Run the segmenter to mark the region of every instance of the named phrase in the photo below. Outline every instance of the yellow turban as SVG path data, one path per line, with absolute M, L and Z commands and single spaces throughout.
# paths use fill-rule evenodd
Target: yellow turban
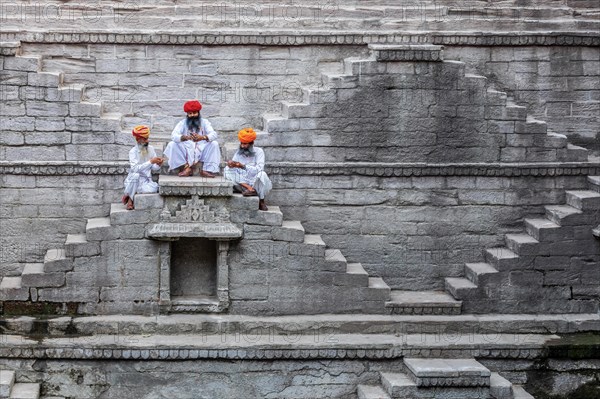
M 253 142 L 256 139 L 257 135 L 255 131 L 251 128 L 244 128 L 238 132 L 238 138 L 240 142 L 244 144 Z
M 149 127 L 142 125 L 138 125 L 133 128 L 132 133 L 135 138 L 148 138 L 150 134 L 150 130 Z

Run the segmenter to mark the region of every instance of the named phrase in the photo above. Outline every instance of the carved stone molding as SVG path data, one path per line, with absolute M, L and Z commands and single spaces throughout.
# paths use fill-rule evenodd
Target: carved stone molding
M 267 165 L 268 173 L 291 175 L 359 175 L 383 177 L 388 176 L 404 177 L 415 176 L 480 176 L 503 177 L 538 176 L 583 176 L 600 174 L 600 162 L 502 163 L 466 163 L 444 164 L 352 162 L 338 163 L 275 162 Z M 73 161 L 45 162 L 13 162 L 1 161 L 0 166 L 0 174 L 9 175 L 56 176 L 89 175 L 126 175 L 129 166 L 127 162 L 77 162 Z M 224 183 L 219 188 L 212 184 L 205 187 L 179 186 L 167 184 L 161 186 L 161 194 L 179 196 L 232 196 L 232 187 L 230 183 Z
M 265 32 L 261 31 L 243 32 L 200 33 L 194 34 L 166 33 L 159 34 L 135 33 L 90 32 L 86 33 L 66 32 L 15 32 L 5 31 L 0 34 L 0 41 L 7 42 L 20 41 L 24 42 L 73 44 L 77 43 L 106 44 L 140 44 L 144 45 L 159 44 L 182 45 L 264 45 L 286 46 L 309 45 L 363 45 L 372 43 L 405 44 L 430 44 L 456 46 L 600 46 L 600 37 L 592 32 L 491 32 L 438 32 L 407 34 L 402 34 L 395 31 L 374 31 L 369 33 L 348 31 L 341 33 L 322 31 L 279 31 Z
M 268 348 L 203 348 L 199 349 L 175 347 L 159 348 L 133 348 L 125 346 L 119 348 L 114 345 L 103 347 L 96 345 L 88 347 L 56 346 L 44 347 L 42 343 L 29 347 L 0 347 L 0 356 L 4 358 L 68 359 L 90 359 L 149 360 L 184 360 L 207 359 L 242 359 L 246 360 L 279 359 L 385 359 L 408 357 L 431 357 L 432 349 L 425 347 L 405 347 L 399 346 L 389 347 L 385 345 L 379 348 L 373 344 L 369 348 L 361 347 L 330 347 L 302 348 L 298 344 L 296 348 L 289 348 L 289 345 L 279 345 L 270 343 Z M 466 348 L 444 349 L 444 354 L 452 358 L 466 358 L 525 359 L 534 359 L 546 356 L 547 348 L 537 347 L 505 348 Z M 122 336 L 123 340 L 130 339 L 126 336 Z M 137 336 L 130 336 L 132 340 Z

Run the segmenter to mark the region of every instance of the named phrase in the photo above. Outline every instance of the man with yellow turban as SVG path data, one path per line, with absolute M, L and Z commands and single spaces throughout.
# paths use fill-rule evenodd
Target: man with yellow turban
M 259 196 L 259 210 L 265 211 L 269 210 L 265 203 L 265 197 L 272 188 L 272 184 L 264 169 L 265 159 L 264 152 L 261 148 L 253 146 L 257 135 L 255 131 L 251 128 L 244 128 L 238 132 L 238 138 L 240 142 L 239 148 L 234 155 L 232 160 L 228 161 L 224 173 L 226 178 L 234 182 L 236 191 L 241 191 L 244 196 Z
M 216 141 L 218 137 L 216 132 L 208 120 L 201 117 L 200 112 L 202 106 L 200 102 L 196 100 L 186 101 L 183 107 L 187 117 L 179 122 L 175 127 L 171 136 L 172 141 L 165 148 L 164 153 L 168 158 L 169 170 L 173 170 L 181 167 L 183 168 L 179 175 L 183 177 L 192 175 L 192 167 L 198 162 L 203 162 L 203 167 L 200 176 L 212 178 L 219 172 L 221 154 L 218 142 Z
M 129 155 L 130 170 L 124 184 L 125 187 L 122 201 L 128 210 L 134 209 L 134 198 L 137 193 L 154 193 L 158 192 L 158 184 L 152 180 L 151 171 L 158 171 L 164 160 L 157 156 L 154 148 L 148 144 L 149 140 L 150 130 L 147 126 L 139 125 L 133 128 L 132 133 L 136 141 L 136 145 L 130 150 Z

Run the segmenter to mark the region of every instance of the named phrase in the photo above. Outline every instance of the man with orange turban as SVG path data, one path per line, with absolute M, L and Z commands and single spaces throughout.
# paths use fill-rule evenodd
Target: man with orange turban
M 268 176 L 264 171 L 265 158 L 263 149 L 254 146 L 254 141 L 257 136 L 256 132 L 251 128 L 244 128 L 238 132 L 238 138 L 240 142 L 240 147 L 233 156 L 232 160 L 228 161 L 224 173 L 226 178 L 234 182 L 236 191 L 241 191 L 244 196 L 259 196 L 259 210 L 265 211 L 269 210 L 265 202 L 265 197 L 272 188 L 272 184 Z
M 150 130 L 147 126 L 139 125 L 133 128 L 132 132 L 137 144 L 130 150 L 129 155 L 130 170 L 124 184 L 125 187 L 122 201 L 128 210 L 134 209 L 134 200 L 136 193 L 154 193 L 158 192 L 158 184 L 152 180 L 151 171 L 158 171 L 163 162 L 162 158 L 156 156 L 154 148 L 148 144 L 150 132 Z
M 201 103 L 195 99 L 184 103 L 184 112 L 188 115 L 175 126 L 171 136 L 172 140 L 165 149 L 164 153 L 168 158 L 169 170 L 173 170 L 182 167 L 184 167 L 178 176 L 191 176 L 192 172 L 192 167 L 198 162 L 203 162 L 203 167 L 200 175 L 204 177 L 213 178 L 219 171 L 221 156 L 219 145 L 217 141 L 218 136 L 207 119 L 201 118 L 200 111 L 202 107 Z

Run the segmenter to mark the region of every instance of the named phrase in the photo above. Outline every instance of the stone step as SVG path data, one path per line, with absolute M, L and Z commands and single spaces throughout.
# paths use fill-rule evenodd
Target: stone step
M 63 272 L 72 270 L 73 266 L 72 260 L 66 256 L 66 251 L 63 247 L 62 249 L 49 249 L 46 253 L 44 260 L 44 272 L 48 273 L 57 272 Z
M 600 210 L 600 193 L 594 191 L 586 190 L 575 190 L 571 191 L 566 191 L 566 200 L 567 204 L 577 209 L 584 211 L 590 210 L 592 211 L 596 210 L 596 211 Z
M 291 118 L 306 117 L 311 116 L 306 113 L 305 109 L 309 109 L 310 105 L 309 103 L 294 103 L 286 101 L 281 101 L 281 113 L 284 118 Z
M 339 249 L 326 249 L 324 257 L 325 259 L 325 270 L 329 271 L 344 272 L 347 270 L 347 260 Z
M 528 218 L 524 220 L 527 233 L 540 242 L 550 242 L 561 241 L 565 239 L 565 231 L 561 230 L 559 225 L 545 218 Z
M 386 392 L 391 398 L 429 399 L 489 399 L 492 397 L 489 394 L 490 390 L 486 387 L 419 387 L 407 374 L 401 373 L 381 373 L 381 380 Z
M 159 209 L 163 209 L 164 205 L 164 197 L 157 193 L 150 194 L 136 194 L 135 199 L 135 209 L 138 210 Z
M 112 203 L 110 210 L 110 225 L 114 226 L 121 225 L 138 224 L 149 223 L 151 220 L 151 215 L 148 211 L 144 210 L 127 210 L 125 205 L 121 203 Z
M 16 277 L 3 277 L 0 283 L 0 300 L 2 301 L 9 300 L 24 301 L 29 299 L 29 287 L 22 287 L 21 276 Z
M 303 102 L 306 102 L 310 104 L 316 104 L 331 103 L 337 101 L 337 91 L 331 88 L 322 85 L 318 87 L 302 87 L 303 97 Z
M 279 241 L 296 242 L 304 242 L 305 238 L 305 230 L 300 221 L 291 221 L 283 220 L 281 227 L 273 227 L 271 233 L 273 240 Z
M 513 399 L 535 399 L 532 395 L 525 391 L 525 390 L 522 386 L 518 385 L 514 385 L 512 389 L 513 391 Z
M 15 371 L 11 370 L 0 370 L 0 398 L 7 398 L 9 395 L 15 381 Z
M 385 304 L 386 308 L 392 308 L 392 314 L 421 315 L 457 315 L 461 313 L 462 302 L 456 300 L 451 296 L 445 292 L 441 291 L 413 291 L 391 290 L 390 295 L 390 300 Z
M 545 216 L 551 221 L 561 226 L 574 226 L 584 224 L 589 221 L 589 217 L 582 212 L 578 209 L 569 205 L 545 205 L 544 208 L 546 212 Z
M 20 53 L 21 48 L 21 44 L 19 41 L 11 42 L 6 41 L 4 42 L 0 42 L 0 55 L 5 56 L 12 56 L 19 55 Z
M 322 74 L 321 78 L 322 83 L 327 86 L 336 89 L 347 89 L 356 88 L 358 85 L 358 76 L 354 75 L 336 74 Z
M 62 86 L 63 78 L 63 72 L 38 72 L 36 73 L 30 73 L 28 76 L 28 86 L 58 88 Z
M 588 183 L 591 189 L 592 190 L 600 193 L 600 176 L 588 176 Z
M 488 282 L 490 276 L 498 276 L 498 270 L 491 265 L 487 263 L 466 263 L 465 266 L 465 277 L 474 284 L 478 286 L 483 284 L 484 282 Z
M 490 376 L 490 392 L 495 399 L 513 399 L 513 394 L 512 383 L 497 373 L 492 372 Z
M 241 220 L 240 222 L 244 222 L 250 224 L 262 225 L 267 226 L 281 227 L 283 223 L 283 214 L 278 206 L 269 206 L 269 211 L 257 211 L 259 210 L 252 211 L 251 216 L 245 220 Z M 232 220 L 232 222 L 237 222 L 236 220 Z M 296 245 L 303 245 L 300 243 Z
M 322 239 L 320 235 L 306 234 L 305 233 L 304 238 L 302 243 L 294 244 L 290 244 L 290 255 L 296 255 L 307 256 L 319 258 L 326 256 L 326 244 Z M 345 263 L 344 265 L 344 271 L 345 269 Z
M 566 155 L 559 160 L 573 162 L 587 162 L 589 155 L 589 151 L 585 148 L 571 144 L 567 144 Z
M 388 395 L 392 398 L 401 398 L 405 397 L 410 398 L 415 398 L 419 397 L 418 387 L 414 381 L 407 375 L 403 373 L 398 373 L 380 372 L 381 382 Z
M 44 263 L 27 263 L 24 267 L 21 277 L 21 283 L 23 287 L 61 287 L 65 282 L 65 272 L 56 272 L 44 273 Z
M 508 248 L 518 255 L 537 255 L 539 248 L 539 241 L 527 234 L 505 234 L 505 242 Z
M 357 390 L 358 399 L 390 399 L 390 397 L 382 387 L 378 386 L 358 385 Z
M 40 383 L 15 383 L 12 388 L 9 398 L 12 399 L 40 399 Z
M 355 276 L 355 281 L 354 279 L 356 285 L 361 286 L 367 287 L 369 283 L 369 276 L 367 272 L 363 267 L 361 263 L 348 263 L 347 266 L 346 273 Z
M 378 277 L 369 277 L 369 281 L 368 288 L 383 291 L 384 293 L 387 292 L 387 296 L 389 299 L 389 294 L 391 290 L 389 286 L 385 282 L 382 278 Z
M 465 278 L 445 278 L 445 290 L 451 294 L 455 299 L 461 300 L 465 299 L 470 298 L 478 294 L 478 287 L 474 283 L 469 280 Z
M 68 234 L 65 243 L 65 253 L 67 257 L 87 257 L 96 256 L 100 254 L 100 244 L 97 242 L 91 242 L 87 241 L 85 234 Z
M 77 102 L 81 102 L 83 99 L 83 94 L 85 90 L 85 85 L 76 83 L 69 84 L 62 84 L 58 89 L 58 96 L 61 101 Z
M 348 57 L 343 60 L 344 70 L 343 69 L 344 74 L 349 75 L 376 74 L 381 74 L 386 72 L 386 65 L 378 62 L 374 59 L 367 59 L 355 57 Z
M 514 270 L 518 270 L 530 268 L 533 257 L 527 256 L 520 256 L 518 255 L 508 248 L 504 247 L 499 247 L 495 248 L 489 248 L 484 251 L 484 260 L 500 272 Z
M 113 240 L 117 238 L 118 236 L 115 229 L 111 226 L 111 222 L 110 217 L 104 217 L 100 218 L 93 218 L 87 220 L 86 229 L 86 237 L 87 241 L 100 241 Z
M 474 359 L 453 359 L 419 358 L 404 358 L 404 363 L 409 371 L 408 376 L 420 387 L 489 387 L 491 372 L 485 367 Z

